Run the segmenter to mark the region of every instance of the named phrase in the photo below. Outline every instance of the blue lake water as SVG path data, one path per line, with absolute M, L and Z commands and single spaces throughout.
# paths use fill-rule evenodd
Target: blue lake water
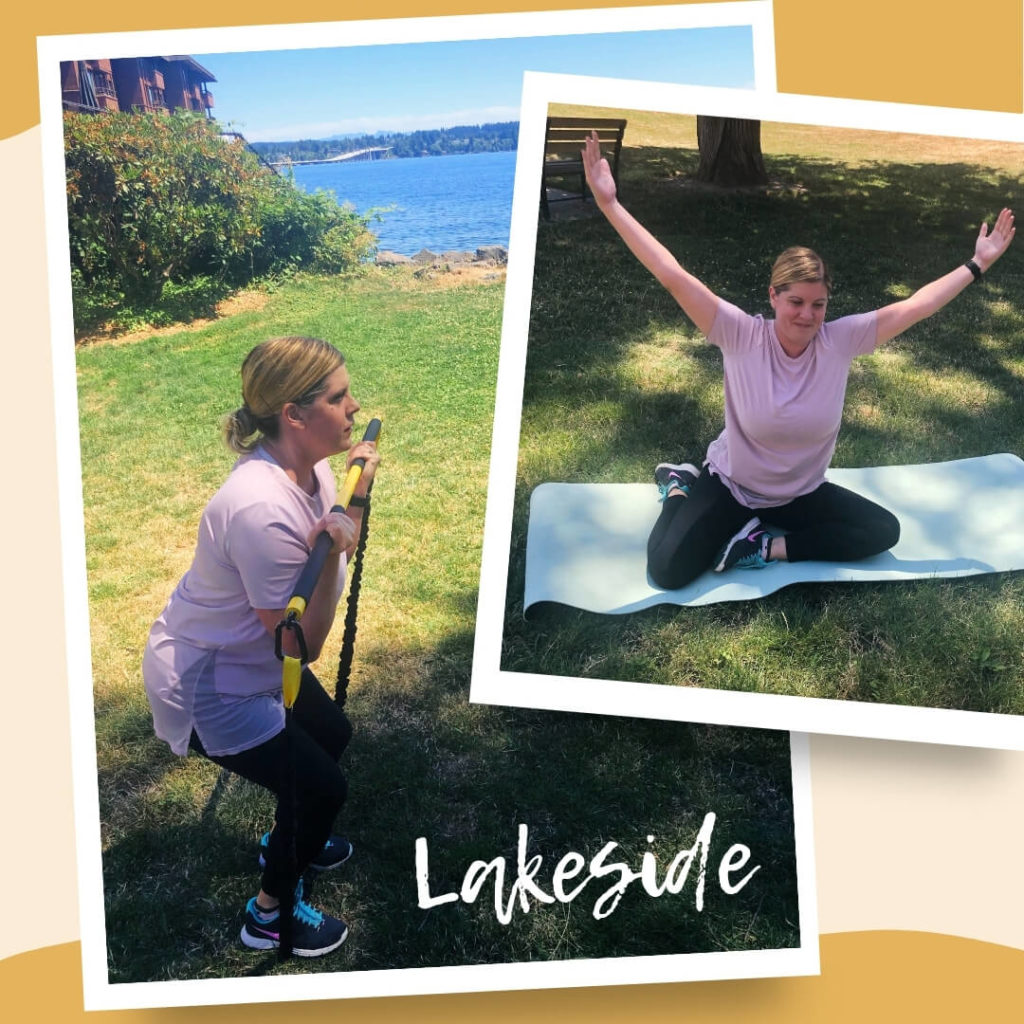
M 332 190 L 339 202 L 349 201 L 361 214 L 372 208 L 394 207 L 370 228 L 379 236 L 379 248 L 411 256 L 424 247 L 436 252 L 448 250 L 472 250 L 481 245 L 508 244 L 516 152 L 488 153 L 305 165 L 294 167 L 295 184 L 307 191 Z

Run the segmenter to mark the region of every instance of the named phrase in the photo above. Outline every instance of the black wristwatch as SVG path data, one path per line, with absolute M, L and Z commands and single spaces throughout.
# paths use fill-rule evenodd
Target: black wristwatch
M 348 507 L 363 508 L 368 508 L 370 504 L 370 500 L 369 496 L 359 496 L 353 495 L 349 501 Z
M 973 276 L 974 282 L 980 281 L 983 274 L 983 272 L 973 258 L 972 258 L 965 262 L 964 266 L 969 269 Z

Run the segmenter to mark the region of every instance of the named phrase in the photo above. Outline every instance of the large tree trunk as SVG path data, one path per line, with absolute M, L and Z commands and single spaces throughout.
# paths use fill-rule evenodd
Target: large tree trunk
M 700 160 L 696 176 L 699 181 L 730 187 L 766 184 L 768 180 L 760 145 L 760 122 L 755 120 L 702 116 L 697 116 L 697 138 Z

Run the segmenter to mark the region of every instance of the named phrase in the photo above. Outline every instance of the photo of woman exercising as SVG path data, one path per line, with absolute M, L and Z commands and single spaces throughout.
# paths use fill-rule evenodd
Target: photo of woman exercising
M 241 365 L 243 405 L 224 420 L 224 440 L 240 457 L 202 515 L 194 558 L 150 632 L 142 670 L 157 735 L 182 757 L 191 750 L 271 791 L 279 800 L 292 785 L 286 766 L 294 764 L 294 848 L 276 827 L 264 834 L 252 856 L 263 867 L 259 892 L 247 902 L 241 939 L 250 948 L 267 949 L 280 945 L 280 902 L 304 870 L 323 871 L 338 867 L 353 851 L 348 840 L 331 832 L 346 797 L 348 783 L 337 762 L 353 734 L 349 719 L 305 667 L 286 738 L 281 665 L 275 654 L 274 634 L 316 537 L 326 530 L 333 544 L 301 621 L 310 661 L 316 660 L 331 628 L 379 457 L 373 442 L 352 443 L 353 416 L 359 411 L 343 356 L 329 342 L 307 337 L 278 337 L 254 347 Z M 303 897 L 301 880 L 294 896 L 291 946 L 298 956 L 318 956 L 337 948 L 347 936 L 346 922 L 313 908 Z M 327 457 L 347 451 L 349 465 L 358 457 L 366 461 L 347 513 L 332 512 L 337 486 Z M 283 652 L 297 657 L 293 635 L 285 633 Z
M 679 589 L 708 569 L 762 568 L 779 561 L 863 559 L 890 549 L 899 540 L 899 522 L 887 509 L 825 480 L 841 424 L 849 364 L 937 312 L 989 269 L 1007 249 L 1015 234 L 1013 212 L 1003 208 L 991 228 L 982 223 L 969 260 L 901 300 L 872 311 L 825 322 L 832 281 L 823 259 L 802 245 L 788 248 L 774 262 L 768 292 L 775 319 L 752 316 L 714 294 L 619 204 L 615 181 L 594 134 L 582 152 L 587 181 L 599 209 L 639 261 L 667 289 L 693 324 L 723 354 L 725 427 L 708 448 L 702 469 L 687 463 L 661 463 L 654 472 L 664 506 L 648 540 L 648 572 L 657 587 Z M 772 535 L 761 519 L 786 532 Z

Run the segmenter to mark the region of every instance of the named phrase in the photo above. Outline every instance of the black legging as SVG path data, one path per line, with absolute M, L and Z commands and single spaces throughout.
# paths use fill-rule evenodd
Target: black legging
M 808 560 L 851 561 L 884 552 L 896 544 L 901 529 L 895 516 L 880 506 L 848 490 L 828 482 L 784 505 L 758 510 L 740 505 L 717 476 L 706 466 L 686 497 L 679 495 L 668 498 L 648 540 L 648 571 L 655 584 L 664 589 L 677 589 L 689 583 L 709 567 L 725 542 L 756 514 L 764 522 L 790 531 L 786 536 L 787 559 L 792 562 Z
M 352 727 L 346 715 L 328 695 L 310 670 L 303 671 L 299 693 L 292 710 L 291 751 L 295 767 L 295 848 L 298 870 L 304 871 L 329 838 L 335 819 L 347 796 L 347 782 L 337 762 L 352 736 Z M 189 745 L 215 763 L 273 792 L 278 797 L 278 809 L 287 779 L 286 769 L 288 752 L 283 729 L 268 741 L 234 755 L 207 755 L 194 730 Z M 281 898 L 289 880 L 287 838 L 274 828 L 270 835 L 261 887 L 270 897 Z

